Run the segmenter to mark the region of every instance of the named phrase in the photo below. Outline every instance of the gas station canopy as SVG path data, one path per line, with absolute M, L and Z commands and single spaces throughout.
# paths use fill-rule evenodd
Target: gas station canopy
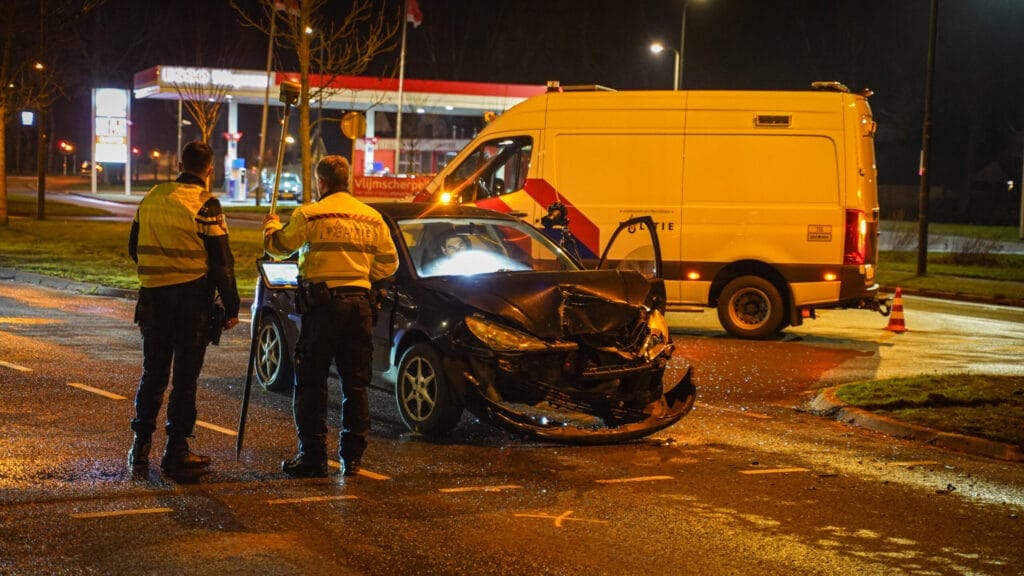
M 474 116 L 490 111 L 504 111 L 529 97 L 546 92 L 546 85 L 508 84 L 433 80 L 403 79 L 401 96 L 398 79 L 355 76 L 328 77 L 310 73 L 311 90 L 326 86 L 323 102 L 316 104 L 326 109 L 396 112 L 401 97 L 404 111 L 411 109 L 428 114 Z M 134 95 L 136 99 L 151 98 L 177 100 L 181 98 L 179 91 L 195 93 L 206 88 L 220 92 L 227 88 L 225 100 L 240 104 L 263 105 L 265 98 L 270 105 L 283 106 L 278 97 L 278 87 L 282 81 L 299 82 L 299 73 L 206 68 L 161 65 L 137 73 L 134 78 Z M 268 76 L 270 83 L 270 93 L 267 99 Z

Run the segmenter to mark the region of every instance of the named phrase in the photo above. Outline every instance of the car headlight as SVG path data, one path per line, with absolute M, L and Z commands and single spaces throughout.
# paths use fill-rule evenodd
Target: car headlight
M 490 348 L 497 351 L 542 351 L 550 348 L 546 343 L 521 331 L 475 316 L 466 317 L 466 325 L 474 335 Z
M 643 344 L 640 354 L 648 361 L 652 361 L 667 350 L 671 353 L 669 337 L 669 329 L 664 315 L 659 311 L 655 310 L 650 315 L 647 322 L 649 332 Z

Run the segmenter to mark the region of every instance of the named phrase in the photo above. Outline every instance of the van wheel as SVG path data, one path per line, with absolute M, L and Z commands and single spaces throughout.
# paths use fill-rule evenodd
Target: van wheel
M 717 310 L 720 322 L 727 332 L 739 338 L 752 339 L 761 339 L 782 330 L 784 318 L 782 297 L 774 284 L 758 276 L 743 276 L 733 280 L 727 284 L 719 298 Z
M 263 313 L 261 317 L 257 338 L 255 365 L 255 373 L 257 381 L 264 389 L 271 391 L 283 391 L 291 389 L 294 384 L 294 370 L 285 334 L 279 320 L 273 314 Z
M 416 343 L 404 354 L 400 363 L 396 385 L 396 398 L 401 418 L 409 430 L 434 438 L 440 437 L 452 431 L 460 419 L 463 411 L 463 405 L 455 398 L 455 394 L 447 380 L 439 354 L 427 343 Z

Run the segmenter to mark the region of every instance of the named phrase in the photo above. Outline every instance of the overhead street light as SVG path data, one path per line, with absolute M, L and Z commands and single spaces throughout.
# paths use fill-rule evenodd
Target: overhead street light
M 650 49 L 652 53 L 658 54 L 666 50 L 670 50 L 675 53 L 674 70 L 673 90 L 679 90 L 679 86 L 681 69 L 680 70 L 681 62 L 681 55 L 679 51 L 673 48 L 669 48 L 659 42 L 655 42 L 650 45 Z
M 681 32 L 680 37 L 679 50 L 672 49 L 675 53 L 676 58 L 674 90 L 679 90 L 683 79 L 683 71 L 685 48 L 686 20 L 687 10 L 690 0 L 682 0 Z M 658 42 L 654 42 L 650 47 L 651 51 L 655 53 L 659 53 L 667 49 L 671 49 Z

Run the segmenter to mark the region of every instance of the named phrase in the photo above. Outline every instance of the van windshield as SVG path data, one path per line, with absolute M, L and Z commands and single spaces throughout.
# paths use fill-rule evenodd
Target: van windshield
M 466 203 L 471 203 L 482 199 L 499 196 L 522 189 L 528 175 L 532 154 L 532 138 L 525 136 L 495 138 L 481 144 L 457 166 L 445 180 L 444 190 L 452 193 L 452 197 Z

